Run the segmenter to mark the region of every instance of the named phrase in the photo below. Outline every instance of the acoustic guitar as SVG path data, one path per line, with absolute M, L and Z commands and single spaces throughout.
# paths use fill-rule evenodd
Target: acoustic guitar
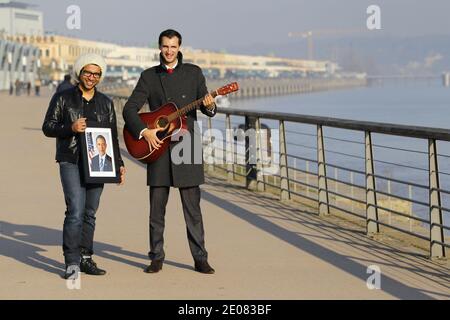
M 179 134 L 183 134 L 183 130 L 187 130 L 186 119 L 186 114 L 191 111 L 200 107 L 204 98 L 201 98 L 179 109 L 175 103 L 168 103 L 151 112 L 146 112 L 138 114 L 142 121 L 146 124 L 148 129 L 160 128 L 164 129 L 156 133 L 158 137 L 162 142 L 160 148 L 150 150 L 148 142 L 144 138 L 140 139 L 135 139 L 125 125 L 123 131 L 124 141 L 127 149 L 131 156 L 144 163 L 152 163 L 162 155 L 169 146 L 172 137 Z M 239 90 L 238 84 L 233 82 L 218 89 L 210 93 L 214 99 L 217 95 L 225 95 Z

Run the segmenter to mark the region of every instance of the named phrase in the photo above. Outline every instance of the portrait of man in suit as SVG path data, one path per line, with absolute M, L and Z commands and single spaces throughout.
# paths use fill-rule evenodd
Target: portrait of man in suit
M 112 160 L 112 158 L 106 153 L 107 147 L 106 138 L 102 135 L 98 135 L 96 139 L 96 147 L 98 151 L 98 155 L 92 158 L 91 165 L 91 171 L 98 171 L 102 172 L 109 171 L 113 171 Z

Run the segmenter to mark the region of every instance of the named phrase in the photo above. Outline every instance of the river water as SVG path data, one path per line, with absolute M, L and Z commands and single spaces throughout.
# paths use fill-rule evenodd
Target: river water
M 415 82 L 355 88 L 335 91 L 248 99 L 230 99 L 230 107 L 254 111 L 272 111 L 358 120 L 450 129 L 450 88 L 446 88 L 438 81 L 427 82 Z M 428 186 L 428 140 L 373 134 L 375 165 L 376 174 L 421 184 Z M 364 171 L 364 133 L 356 131 L 328 128 L 324 128 L 327 162 L 353 169 Z M 317 159 L 316 142 L 315 138 L 316 126 L 287 123 L 288 154 L 299 156 L 311 159 Z M 428 202 L 428 190 L 395 183 L 388 186 L 387 180 L 378 179 L 377 186 L 383 190 L 407 197 L 412 193 L 413 199 Z M 450 143 L 438 141 L 439 166 L 441 187 L 450 191 Z M 327 167 L 327 175 L 333 177 L 337 174 L 341 180 L 350 181 L 350 172 Z M 307 165 L 312 172 L 318 168 L 312 163 L 306 163 L 306 161 L 290 159 L 290 165 L 304 170 Z M 353 181 L 360 185 L 364 185 L 364 176 L 356 174 Z M 277 128 L 277 121 L 261 120 L 271 128 Z M 450 198 L 443 194 L 443 204 L 449 208 Z M 427 208 L 422 207 L 413 209 L 427 215 Z M 235 125 L 242 123 L 243 119 L 232 119 Z

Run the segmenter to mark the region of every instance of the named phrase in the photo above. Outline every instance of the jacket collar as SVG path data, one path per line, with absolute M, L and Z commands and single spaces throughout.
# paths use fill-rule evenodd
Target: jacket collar
M 75 93 L 78 97 L 81 102 L 82 99 L 82 95 L 83 93 L 79 87 L 78 84 L 75 87 Z M 94 94 L 92 99 L 96 99 L 98 91 L 96 87 L 94 87 Z

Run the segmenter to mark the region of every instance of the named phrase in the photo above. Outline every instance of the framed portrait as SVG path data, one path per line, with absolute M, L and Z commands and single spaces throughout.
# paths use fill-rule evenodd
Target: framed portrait
M 118 148 L 112 135 L 112 130 L 110 127 L 106 127 L 97 123 L 87 122 L 87 127 L 84 133 L 80 134 L 82 164 L 84 176 L 84 181 L 87 183 L 120 183 L 120 166 L 117 158 L 118 152 Z

